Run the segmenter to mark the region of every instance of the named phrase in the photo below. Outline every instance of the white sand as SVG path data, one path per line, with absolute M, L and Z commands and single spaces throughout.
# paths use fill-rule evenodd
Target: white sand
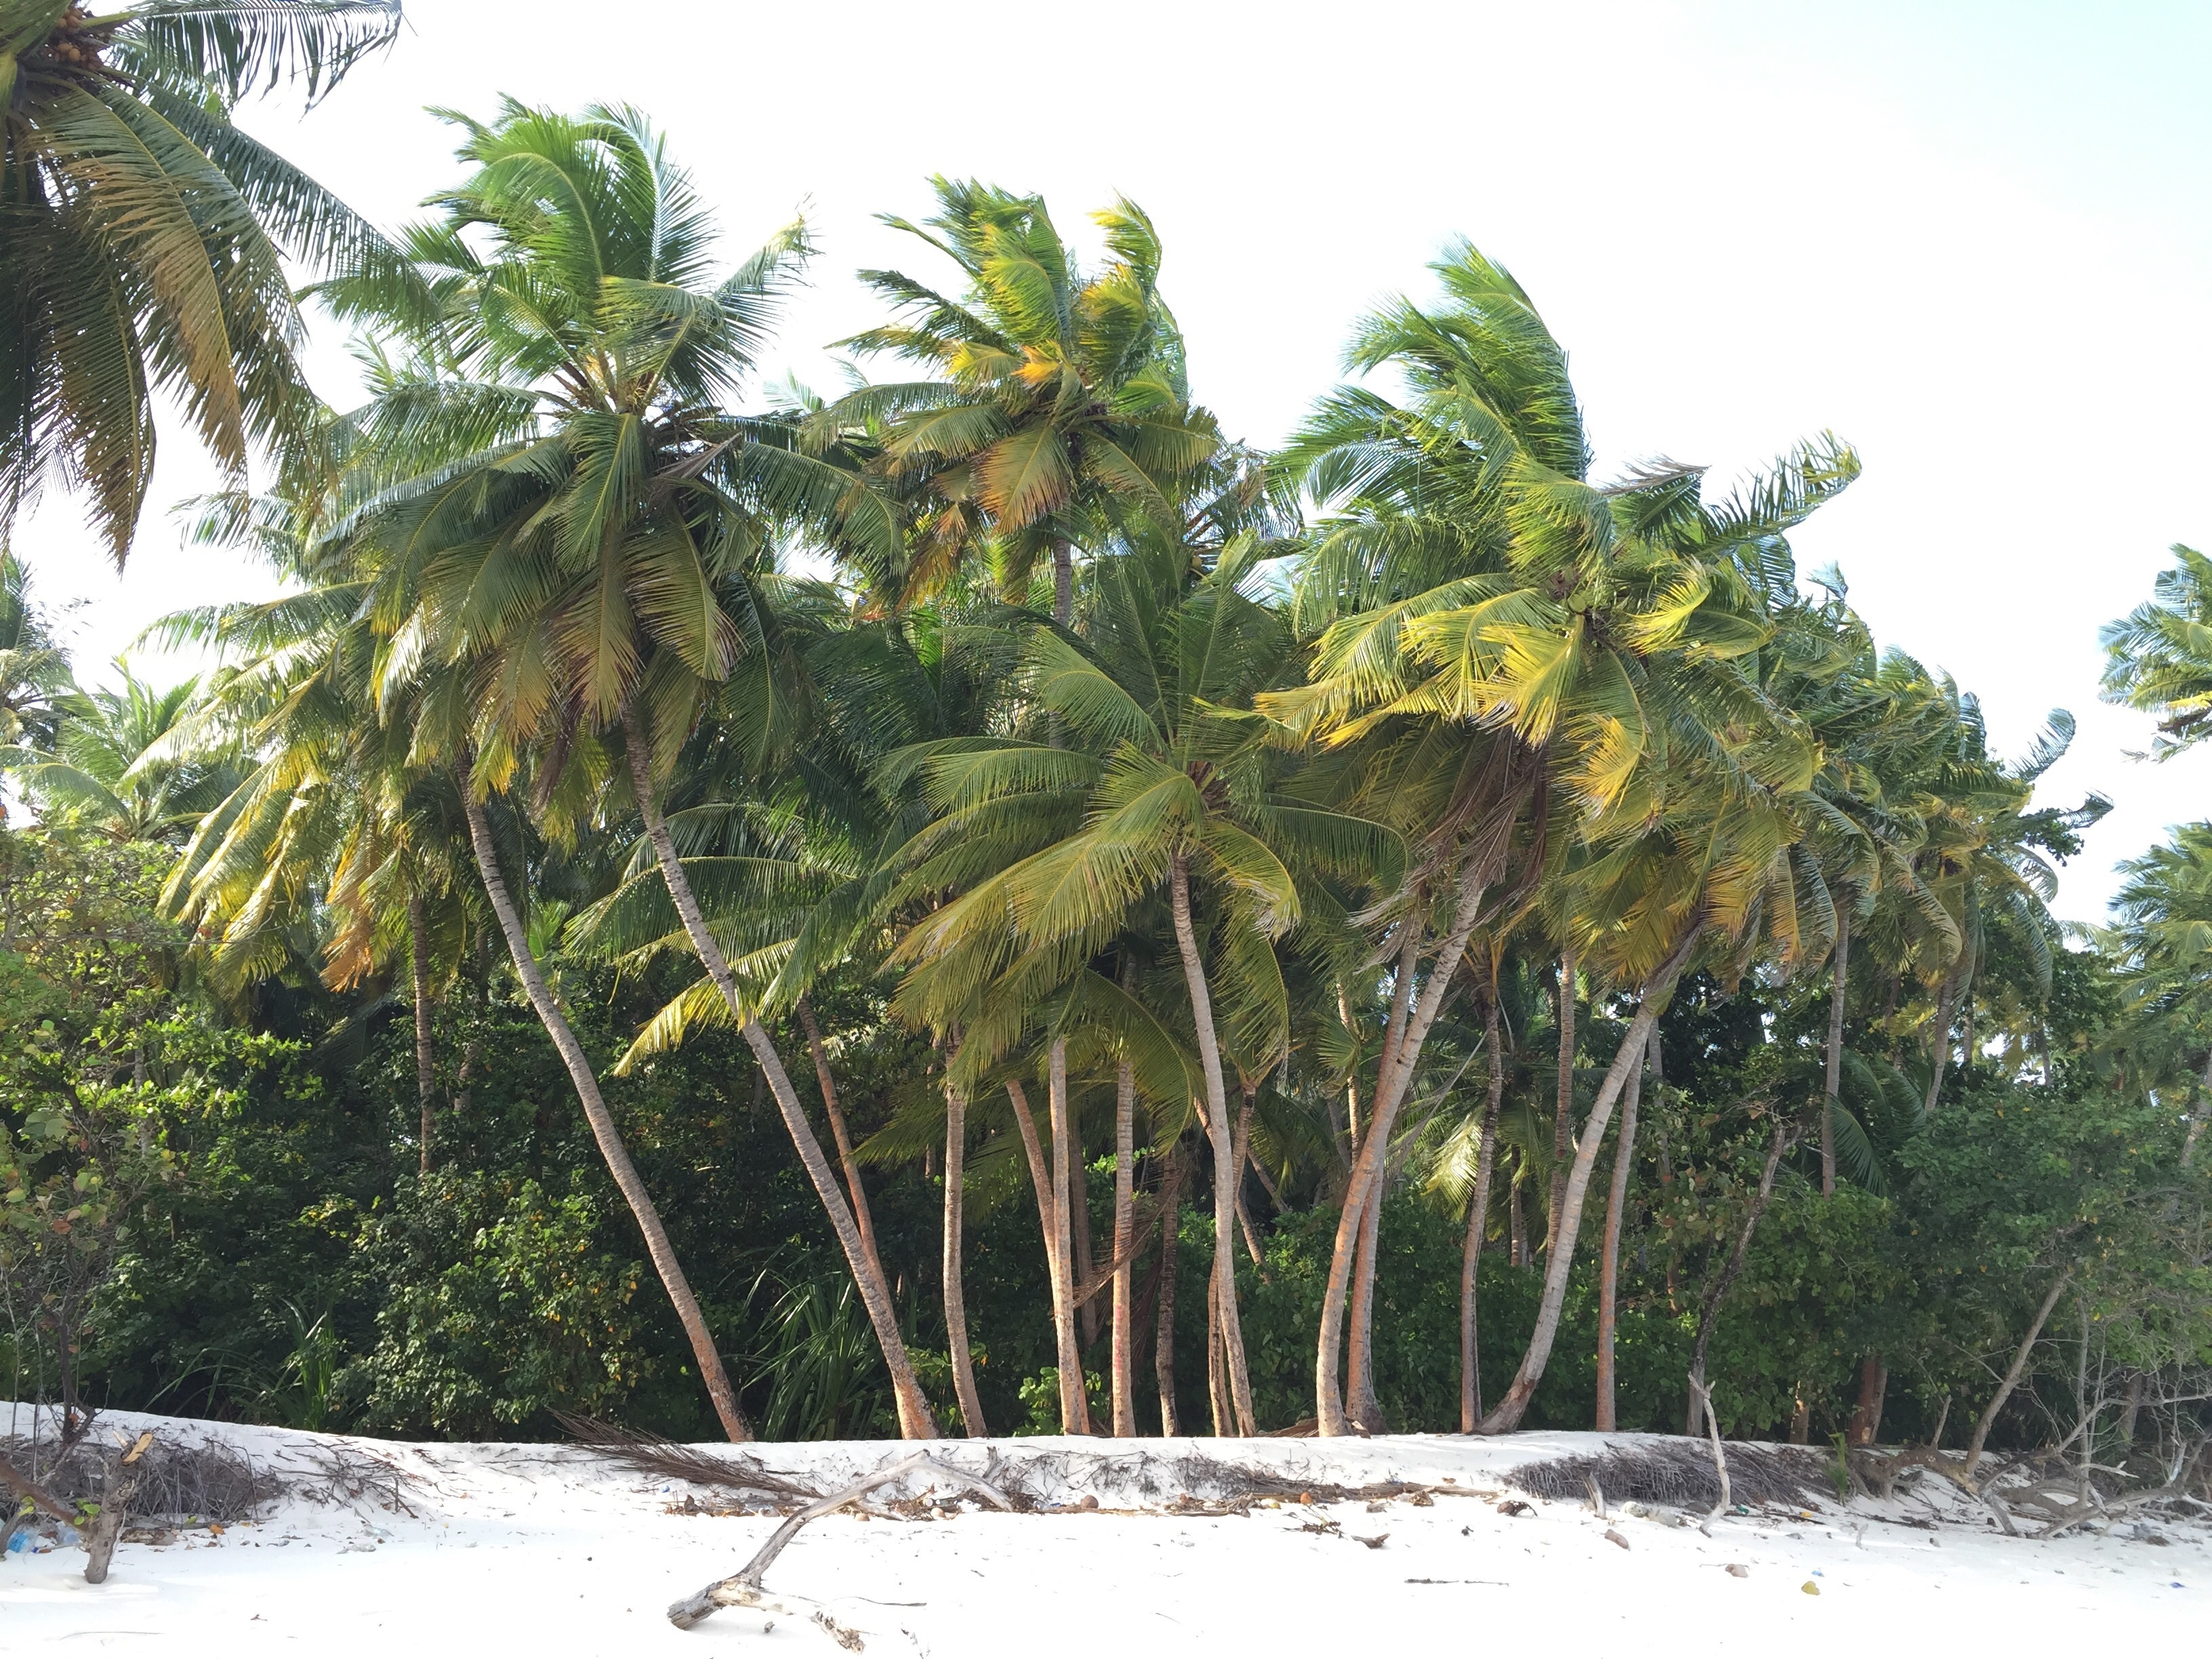
M 1513 1650 L 1577 1655 L 1728 1653 L 1875 1656 L 1900 1640 L 1928 1652 L 2202 1650 L 2212 1583 L 2212 1533 L 2198 1524 L 2153 1523 L 2168 1543 L 2079 1532 L 2045 1543 L 2007 1538 L 1952 1498 L 1722 1519 L 1710 1538 L 1664 1516 L 1613 1518 L 1623 1550 L 1587 1504 L 1537 1504 L 1526 1517 L 1498 1513 L 1504 1470 L 1638 1437 L 1534 1433 L 1488 1443 L 1412 1436 L 1365 1441 L 1000 1442 L 1013 1457 L 1051 1449 L 1079 1455 L 1061 1497 L 1098 1496 L 1099 1512 L 1005 1514 L 966 1509 L 946 1520 L 833 1516 L 806 1527 L 768 1575 L 768 1589 L 823 1601 L 878 1654 L 961 1656 L 1330 1655 Z M 401 1513 L 374 1500 L 286 1499 L 258 1523 L 119 1547 L 106 1584 L 88 1586 L 76 1548 L 0 1560 L 0 1655 L 112 1650 L 216 1656 L 281 1653 L 409 1659 L 477 1654 L 835 1656 L 840 1650 L 805 1622 L 728 1609 L 688 1633 L 665 1621 L 668 1602 L 740 1567 L 777 1522 L 772 1516 L 671 1514 L 691 1492 L 570 1450 L 533 1445 L 418 1445 L 354 1440 L 412 1475 Z M 1115 1511 L 1185 1452 L 1279 1468 L 1300 1481 L 1452 1483 L 1490 1496 L 1258 1508 L 1240 1517 Z M 273 1467 L 304 1471 L 325 1437 L 114 1413 L 101 1431 L 155 1431 L 171 1442 L 216 1434 Z M 752 1448 L 765 1465 L 826 1488 L 901 1452 L 894 1444 L 811 1443 Z M 986 1449 L 955 1441 L 943 1455 L 980 1470 Z

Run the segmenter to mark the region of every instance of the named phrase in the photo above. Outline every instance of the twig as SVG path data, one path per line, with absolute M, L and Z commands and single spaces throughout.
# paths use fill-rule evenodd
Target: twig
M 1731 1504 L 1731 1492 L 1725 1457 L 1708 1388 L 1695 1372 L 1689 1376 L 1689 1384 L 1697 1395 L 1708 1431 L 1720 1489 L 1720 1497 L 1714 1508 L 1699 1524 L 1699 1530 L 1710 1537 L 1711 1523 L 1727 1512 Z
M 927 1470 L 972 1489 L 1001 1509 L 1012 1507 L 1006 1495 L 984 1478 L 950 1467 L 924 1451 L 887 1464 L 848 1488 L 822 1498 L 787 1519 L 738 1573 L 709 1585 L 668 1607 L 668 1619 L 680 1629 L 690 1629 L 723 1607 L 749 1607 L 789 1614 L 791 1610 L 767 1599 L 761 1583 L 768 1569 L 805 1524 L 852 1504 L 870 1492 L 917 1470 Z M 858 1649 L 857 1633 L 848 1631 L 817 1606 L 810 1617 L 843 1647 Z
M 1594 1471 L 1584 1474 L 1585 1483 L 1598 1518 L 1601 1521 L 1608 1520 L 1607 1504 L 1600 1484 Z

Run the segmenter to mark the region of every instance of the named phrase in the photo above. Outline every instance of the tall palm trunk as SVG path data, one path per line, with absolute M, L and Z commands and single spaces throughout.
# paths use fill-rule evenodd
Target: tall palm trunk
M 726 1435 L 732 1442 L 749 1441 L 752 1437 L 697 1302 L 673 1250 L 659 1213 L 633 1164 L 605 1102 L 588 1059 L 543 976 L 502 875 L 486 812 L 465 774 L 458 779 L 479 874 L 533 1010 L 561 1055 L 608 1169 L 641 1228 L 653 1264 L 673 1304 Z
M 1050 1162 L 1038 1133 L 1024 1090 L 1018 1079 L 1009 1079 L 1006 1086 L 1036 1198 L 1052 1297 L 1057 1361 L 1060 1371 L 1062 1432 L 1072 1434 L 1087 1432 L 1087 1402 L 1071 1368 L 1078 1361 L 1073 1337 L 1073 1290 L 1060 1222 L 1059 1196 L 1054 1190 Z
M 1931 1048 L 1931 1070 L 1923 1108 L 1923 1117 L 1934 1113 L 1949 1058 L 1953 1002 L 1958 977 L 1955 972 L 1944 977 L 1939 993 Z
M 980 1437 L 988 1434 L 977 1393 L 965 1310 L 963 1256 L 964 1206 L 965 1097 L 961 1091 L 948 1083 L 945 1092 L 947 1107 L 942 1249 L 943 1303 L 957 1403 L 967 1435 Z
M 1494 1435 L 1516 1429 L 1542 1376 L 1556 1334 L 1574 1254 L 1582 1208 L 1595 1162 L 1613 1110 L 1632 1071 L 1641 1066 L 1652 1029 L 1677 977 L 1692 956 L 1703 930 L 1702 920 L 1692 926 L 1674 952 L 1648 982 L 1630 1028 L 1601 1086 L 1578 1143 L 1560 1209 L 1560 1224 L 1547 1261 L 1544 1285 L 1535 1324 L 1519 1368 L 1504 1398 L 1478 1425 L 1478 1432 Z
M 819 1089 L 849 1194 L 850 1202 L 865 1253 L 877 1277 L 887 1279 L 878 1250 L 871 1210 L 822 1036 L 809 1000 L 803 996 L 798 999 L 793 1009 L 807 1039 Z
M 1820 1152 L 1822 1196 L 1833 1197 L 1836 1182 L 1835 1115 L 1839 1101 L 1840 1072 L 1850 935 L 1850 912 L 1848 902 L 1838 910 L 1838 929 L 1833 954 L 1825 1080 L 1826 1090 L 1820 1120 Z
M 1610 1431 L 1617 1427 L 1615 1393 L 1615 1334 L 1619 1253 L 1626 1212 L 1644 1066 L 1639 1065 L 1632 1072 L 1625 1089 L 1601 1255 L 1597 1339 L 1595 1429 Z M 1646 1051 L 1656 1036 L 1656 1027 L 1647 1040 Z
M 1055 1255 L 1059 1281 L 1055 1300 L 1056 1339 L 1064 1432 L 1085 1435 L 1091 1431 L 1074 1303 L 1073 1210 L 1076 1203 L 1073 1133 L 1068 1090 L 1065 1039 L 1055 1038 L 1048 1050 L 1048 1107 L 1052 1135 L 1050 1179 L 1052 1183 Z
M 1344 1435 L 1350 1426 L 1337 1382 L 1348 1293 L 1367 1204 L 1379 1201 L 1390 1133 L 1426 1035 L 1440 1013 L 1455 969 L 1474 933 L 1483 887 L 1476 877 L 1482 854 L 1471 854 L 1461 873 L 1459 903 L 1454 922 L 1416 1004 L 1410 996 L 1411 969 L 1402 969 L 1409 988 L 1401 1036 L 1394 1043 L 1386 1038 L 1384 1064 L 1337 1224 L 1318 1330 L 1316 1374 L 1317 1431 L 1323 1436 Z
M 1133 1066 L 1126 1058 L 1117 1066 L 1115 1103 L 1115 1164 L 1113 1224 L 1114 1268 L 1111 1314 L 1112 1432 L 1117 1438 L 1136 1436 L 1133 1349 L 1134 1104 L 1135 1089 Z
M 426 908 L 419 888 L 410 881 L 407 898 L 410 944 L 411 986 L 419 1113 L 419 1176 L 427 1176 L 431 1172 L 435 1086 L 434 1054 Z
M 1174 1437 L 1180 1434 L 1174 1368 L 1175 1314 L 1179 1262 L 1180 1219 L 1182 1195 L 1188 1176 L 1188 1161 L 1184 1145 L 1179 1140 L 1170 1158 L 1164 1185 L 1161 1225 L 1162 1251 L 1157 1298 L 1154 1350 L 1154 1375 L 1160 1403 L 1163 1437 Z
M 1370 1189 L 1362 1216 L 1352 1289 L 1347 1308 L 1346 1413 L 1352 1424 L 1362 1433 L 1378 1434 L 1388 1431 L 1375 1384 L 1373 1358 L 1373 1313 L 1383 1191 Z M 1386 1162 L 1376 1188 L 1387 1185 L 1389 1172 Z
M 1544 1249 L 1548 1254 L 1559 1236 L 1559 1217 L 1568 1177 L 1571 1148 L 1574 1143 L 1573 1061 L 1576 1045 L 1576 952 L 1571 946 L 1562 953 L 1558 969 L 1557 1015 L 1558 1054 L 1554 1152 L 1552 1178 L 1547 1200 Z
M 1237 1174 L 1233 1127 L 1230 1119 L 1222 1059 L 1213 1022 L 1209 988 L 1194 932 L 1187 858 L 1178 854 L 1170 868 L 1170 890 L 1172 918 L 1194 1018 L 1206 1093 L 1206 1125 L 1212 1144 L 1215 1174 L 1215 1248 L 1213 1267 L 1222 1346 L 1228 1372 L 1228 1389 L 1237 1425 L 1246 1435 L 1257 1432 L 1234 1279 L 1235 1200 Z
M 634 793 L 661 874 L 694 950 L 755 1055 L 793 1144 L 843 1249 L 890 1376 L 902 1438 L 935 1438 L 933 1419 L 899 1331 L 888 1284 L 872 1261 L 772 1039 L 755 1014 L 747 1010 L 721 948 L 706 925 L 650 781 L 648 745 L 635 709 L 625 710 L 624 724 Z
M 1504 1084 L 1504 1070 L 1500 1052 L 1501 1024 L 1495 984 L 1485 1003 L 1486 1048 L 1489 1066 L 1486 1103 L 1480 1127 L 1476 1173 L 1463 1251 L 1461 1291 L 1461 1433 L 1472 1434 L 1482 1413 L 1477 1320 L 1480 1261 L 1486 1230 L 1486 1215 L 1496 1159 L 1496 1137 Z

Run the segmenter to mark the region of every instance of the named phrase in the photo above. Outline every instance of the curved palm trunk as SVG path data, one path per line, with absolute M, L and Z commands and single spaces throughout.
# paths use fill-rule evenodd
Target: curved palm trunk
M 1234 1131 L 1229 1115 L 1223 1064 L 1212 1012 L 1210 993 L 1193 924 L 1187 859 L 1178 854 L 1170 868 L 1170 892 L 1173 922 L 1192 1008 L 1205 1085 L 1207 1127 L 1212 1145 L 1215 1170 L 1215 1247 L 1213 1267 L 1222 1349 L 1228 1373 L 1228 1390 L 1238 1426 L 1246 1435 L 1257 1432 L 1234 1280 L 1235 1199 L 1237 1176 Z
M 888 1285 L 873 1263 L 771 1037 L 755 1016 L 746 1011 L 725 956 L 706 924 L 650 783 L 647 746 L 635 711 L 626 711 L 625 727 L 634 792 L 661 874 L 694 950 L 761 1066 L 791 1139 L 842 1245 L 890 1375 L 902 1438 L 936 1438 L 936 1426 L 897 1326 Z
M 686 1334 L 724 1431 L 732 1442 L 747 1442 L 752 1437 L 697 1302 L 673 1250 L 659 1213 L 633 1164 L 605 1102 L 586 1054 L 545 982 L 501 872 L 487 815 L 465 775 L 459 781 L 476 861 L 486 891 L 532 1006 L 562 1059 L 608 1169 L 641 1230 L 650 1258 L 670 1297 Z
M 1929 1115 L 1936 1109 L 1949 1056 L 1952 1012 L 1957 977 L 1954 974 L 1946 976 L 1940 988 L 1932 1042 L 1931 1072 L 1923 1103 L 1923 1116 Z
M 1111 1314 L 1112 1432 L 1117 1438 L 1136 1436 L 1133 1346 L 1134 1105 L 1135 1093 L 1133 1066 L 1124 1059 L 1117 1067 L 1115 1107 L 1115 1164 L 1113 1231 L 1114 1270 Z
M 1375 1387 L 1373 1358 L 1373 1312 L 1383 1191 L 1389 1176 L 1387 1164 L 1363 1207 L 1352 1289 L 1347 1307 L 1346 1415 L 1357 1431 L 1370 1435 L 1387 1432 L 1387 1423 Z
M 435 1087 L 434 1054 L 426 910 L 420 890 L 410 881 L 407 899 L 410 940 L 411 986 L 419 1113 L 419 1176 L 425 1176 L 431 1173 Z
M 876 1274 L 888 1282 L 878 1246 L 871 1210 L 821 1034 L 808 1000 L 801 996 L 793 1008 L 807 1039 L 818 1085 L 848 1188 L 854 1214 L 866 1255 Z
M 1494 987 L 1486 1003 L 1486 1042 L 1490 1064 L 1486 1103 L 1480 1126 L 1474 1189 L 1472 1195 L 1463 1254 L 1461 1290 L 1461 1433 L 1472 1434 L 1482 1413 L 1477 1320 L 1480 1259 L 1486 1231 L 1486 1214 L 1495 1167 L 1496 1137 L 1505 1077 L 1499 1050 L 1501 1036 L 1499 1013 Z
M 1456 968 L 1472 936 L 1480 908 L 1481 887 L 1474 879 L 1480 854 L 1471 856 L 1462 873 L 1460 902 L 1455 921 L 1417 1004 L 1410 998 L 1410 971 L 1407 972 L 1409 1011 L 1401 1038 L 1394 1044 L 1386 1039 L 1384 1058 L 1365 1135 L 1362 1139 L 1336 1228 L 1330 1270 L 1319 1322 L 1316 1370 L 1317 1433 L 1325 1436 L 1344 1435 L 1351 1428 L 1338 1385 L 1340 1358 L 1357 1245 L 1369 1203 L 1378 1200 L 1390 1132 L 1426 1035 L 1440 1012 Z
M 1086 1432 L 1087 1404 L 1070 1366 L 1077 1358 L 1073 1338 L 1073 1291 L 1059 1219 L 1059 1203 L 1048 1159 L 1025 1092 L 1018 1080 L 1010 1079 L 1006 1085 L 1036 1199 L 1053 1304 L 1056 1356 L 1060 1373 L 1062 1431 L 1070 1434 Z
M 1632 1164 L 1644 1067 L 1639 1065 L 1631 1074 L 1625 1089 L 1601 1248 L 1599 1290 L 1595 1429 L 1610 1431 L 1617 1427 L 1615 1391 L 1615 1335 L 1619 1255 Z
M 1822 1196 L 1832 1197 L 1836 1182 L 1834 1115 L 1839 1099 L 1840 1069 L 1850 936 L 1850 914 L 1847 906 L 1838 912 L 1838 932 L 1833 955 L 1825 1081 L 1826 1088 L 1820 1121 L 1820 1149 Z
M 1478 1424 L 1478 1433 L 1508 1433 L 1518 1426 L 1545 1370 L 1557 1330 L 1574 1254 L 1581 1213 L 1598 1149 L 1630 1073 L 1641 1065 L 1660 1011 L 1682 968 L 1687 963 L 1704 928 L 1697 924 L 1645 988 L 1629 1030 L 1603 1081 L 1579 1141 L 1568 1176 L 1553 1246 L 1546 1262 L 1544 1285 L 1534 1328 L 1518 1370 L 1503 1400 Z
M 976 1389 L 965 1312 L 963 1253 L 964 1192 L 965 1097 L 959 1090 L 948 1085 L 942 1251 L 943 1302 L 957 1399 L 967 1435 L 978 1437 L 988 1434 Z
M 1558 1237 L 1559 1218 L 1569 1175 L 1570 1152 L 1574 1143 L 1573 1061 L 1576 1045 L 1577 1001 L 1576 992 L 1577 954 L 1571 947 L 1563 952 L 1558 967 L 1557 1018 L 1558 1052 L 1554 1154 L 1551 1182 L 1547 1196 L 1544 1249 L 1548 1255 Z

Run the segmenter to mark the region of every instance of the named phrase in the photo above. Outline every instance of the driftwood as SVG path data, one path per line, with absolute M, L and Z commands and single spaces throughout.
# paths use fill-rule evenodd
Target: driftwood
M 1688 1378 L 1708 1430 L 1719 1488 L 1719 1499 L 1698 1528 L 1710 1537 L 1711 1522 L 1727 1512 L 1731 1502 L 1729 1475 L 1709 1390 L 1698 1373 L 1693 1370 Z
M 635 1470 L 662 1480 L 680 1480 L 697 1485 L 762 1494 L 773 1498 L 811 1502 L 822 1496 L 817 1491 L 787 1476 L 770 1471 L 747 1455 L 711 1453 L 644 1432 L 629 1430 L 592 1418 L 556 1412 L 556 1417 L 580 1446 Z
M 806 1602 L 810 1620 L 842 1646 L 856 1652 L 863 1646 L 859 1632 L 838 1623 L 825 1608 L 797 1595 L 774 1600 L 764 1591 L 762 1582 L 769 1568 L 806 1523 L 860 1500 L 867 1492 L 916 1471 L 927 1471 L 973 1490 L 1001 1509 L 1012 1507 L 1005 1494 L 984 1478 L 947 1466 L 924 1451 L 890 1462 L 844 1490 L 822 1498 L 787 1518 L 739 1573 L 714 1583 L 669 1607 L 668 1618 L 680 1629 L 691 1629 L 722 1607 L 744 1607 L 794 1617 L 797 1612 L 785 1602 Z

